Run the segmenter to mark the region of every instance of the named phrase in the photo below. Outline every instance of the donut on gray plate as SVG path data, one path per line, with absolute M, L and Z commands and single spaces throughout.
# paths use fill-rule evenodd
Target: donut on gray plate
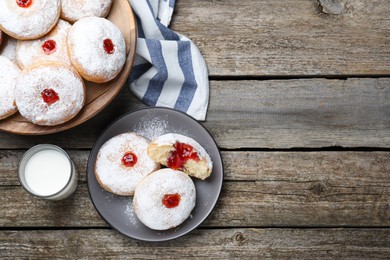
M 136 188 L 133 203 L 134 210 L 137 216 L 143 224 L 152 229 L 157 230 L 164 230 L 176 227 L 185 221 L 190 215 L 195 206 L 196 198 L 196 193 L 195 186 L 191 178 L 183 172 L 166 168 L 157 171 L 149 175 L 142 180 Z
M 143 137 L 133 132 L 128 132 L 113 137 L 103 144 L 98 153 L 95 165 L 95 175 L 98 182 L 104 189 L 115 194 L 125 196 L 129 196 L 133 195 L 137 184 L 145 177 L 160 167 L 158 163 L 156 163 L 147 155 L 146 151 L 149 141 Z
M 155 161 L 159 163 L 175 170 L 180 170 L 191 176 L 204 180 L 209 177 L 212 171 L 212 162 L 210 157 L 206 151 L 198 142 L 191 138 L 183 135 L 173 133 L 169 133 L 158 137 L 149 144 L 148 149 L 148 155 Z

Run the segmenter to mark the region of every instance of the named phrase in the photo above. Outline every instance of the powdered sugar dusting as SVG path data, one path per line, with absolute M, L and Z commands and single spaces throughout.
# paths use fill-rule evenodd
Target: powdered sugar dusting
M 7 58 L 0 56 L 0 119 L 10 115 L 14 113 L 17 109 L 15 103 L 15 89 L 17 77 L 21 71 L 20 71 L 19 67 Z
M 135 211 L 140 221 L 150 228 L 157 230 L 164 230 L 175 227 L 179 225 L 188 218 L 195 205 L 196 197 L 196 193 L 195 186 L 191 178 L 183 172 L 170 169 L 161 169 L 148 176 L 137 186 L 134 197 L 133 203 Z M 181 196 L 179 206 L 172 208 L 167 208 L 162 203 L 162 199 L 165 194 L 174 194 L 177 193 Z
M 112 0 L 62 0 L 62 6 L 61 17 L 69 21 L 74 22 L 82 18 L 93 16 L 101 17 L 105 17 L 108 13 L 112 4 Z
M 198 142 L 191 138 L 180 134 L 171 133 L 163 135 L 162 135 L 157 138 L 152 142 L 155 143 L 159 146 L 168 145 L 172 145 L 172 146 L 177 142 L 185 143 L 190 145 L 195 148 L 199 156 L 199 157 L 207 159 L 206 160 L 207 164 L 209 168 L 212 168 L 212 161 L 209 155 L 206 151 Z
M 146 176 L 157 169 L 158 169 L 158 164 L 151 160 L 149 156 L 147 155 L 146 150 L 149 143 L 146 139 L 134 133 L 128 132 L 130 133 L 124 133 L 116 136 L 107 141 L 100 149 L 96 161 L 95 172 L 100 181 L 113 192 L 120 195 L 129 195 L 133 193 L 137 184 Z M 138 161 L 133 167 L 126 167 L 122 165 L 121 161 L 124 154 L 130 151 L 137 155 Z
M 49 34 L 36 40 L 24 41 L 18 41 L 17 46 L 17 54 L 18 62 L 21 68 L 24 68 L 38 62 L 53 61 L 63 62 L 69 65 L 71 64 L 69 59 L 66 42 L 67 34 L 71 27 L 69 23 L 63 20 L 59 20 L 58 24 L 54 28 Z M 42 45 L 48 40 L 54 40 L 56 43 L 56 51 L 50 54 L 45 54 Z
M 134 131 L 141 135 L 150 140 L 153 140 L 167 131 L 168 123 L 167 118 L 155 117 L 150 116 L 146 116 L 141 119 L 136 125 L 134 129 Z
M 85 100 L 85 91 L 82 79 L 77 74 L 71 67 L 57 63 L 46 63 L 46 64 L 35 66 L 23 71 L 18 78 L 16 85 L 16 103 L 20 113 L 24 117 L 28 120 L 36 124 L 43 125 L 55 125 L 71 119 L 80 111 L 84 104 Z M 42 91 L 46 89 L 52 89 L 59 95 L 59 100 L 53 104 L 49 105 L 44 102 L 41 96 Z
M 126 204 L 125 214 L 128 216 L 128 219 L 132 225 L 136 226 L 138 222 L 136 218 L 136 214 L 132 205 L 133 204 L 129 202 L 129 203 Z
M 18 6 L 15 0 L 8 1 L 0 1 L 0 27 L 9 34 L 17 38 L 26 39 L 34 39 L 50 31 L 50 30 L 58 20 L 61 8 L 60 4 L 61 4 L 60 0 L 34 0 L 30 7 L 26 8 L 22 8 Z
M 76 22 L 69 31 L 68 38 L 69 55 L 72 63 L 83 77 L 92 81 L 95 77 L 105 79 L 107 82 L 117 76 L 124 64 L 126 59 L 126 48 L 123 36 L 118 28 L 111 22 L 103 18 L 93 17 L 87 17 Z M 112 54 L 108 54 L 104 49 L 104 45 L 103 43 L 105 39 L 110 39 L 114 45 L 114 51 Z

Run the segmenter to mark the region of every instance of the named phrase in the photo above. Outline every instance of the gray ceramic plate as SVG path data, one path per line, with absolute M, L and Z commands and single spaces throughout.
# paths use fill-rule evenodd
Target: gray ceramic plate
M 121 233 L 129 237 L 140 240 L 149 241 L 164 241 L 180 237 L 194 229 L 202 223 L 212 211 L 217 202 L 222 187 L 223 177 L 223 167 L 221 157 L 217 146 L 214 140 L 207 130 L 195 120 L 182 112 L 166 108 L 147 108 L 128 113 L 118 119 L 105 129 L 95 143 L 89 156 L 87 172 L 88 187 L 91 199 L 95 207 L 103 219 L 112 227 Z M 134 213 L 132 206 L 132 197 L 123 197 L 115 195 L 104 190 L 97 182 L 94 173 L 94 167 L 97 154 L 100 148 L 106 141 L 115 136 L 128 131 L 136 132 L 150 139 L 166 133 L 172 132 L 186 135 L 196 140 L 204 147 L 211 157 L 213 164 L 213 171 L 210 177 L 204 181 L 193 179 L 196 187 L 197 195 L 196 205 L 189 218 L 179 226 L 173 229 L 162 231 L 158 231 L 150 229 L 141 223 Z

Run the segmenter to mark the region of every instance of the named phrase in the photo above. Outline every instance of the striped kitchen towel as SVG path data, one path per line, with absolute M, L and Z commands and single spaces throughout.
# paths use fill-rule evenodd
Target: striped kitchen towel
M 174 10 L 175 0 L 129 0 L 137 19 L 137 23 L 138 35 L 136 56 L 131 74 L 128 81 L 131 91 L 146 104 L 150 106 L 159 106 L 170 107 L 185 112 L 198 120 L 205 120 L 207 110 L 209 95 L 209 87 L 207 67 L 205 62 L 200 52 L 193 42 L 186 37 L 175 32 L 168 28 Z

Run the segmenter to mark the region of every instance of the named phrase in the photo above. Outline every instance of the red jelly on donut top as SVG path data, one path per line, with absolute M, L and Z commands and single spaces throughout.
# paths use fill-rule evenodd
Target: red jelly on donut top
M 197 161 L 199 161 L 200 160 L 198 155 L 194 148 L 191 145 L 183 143 L 177 142 L 174 144 L 175 150 L 171 152 L 169 157 L 167 161 L 167 166 L 172 169 L 176 170 L 181 169 L 183 169 L 186 162 L 190 159 Z
M 132 167 L 137 163 L 138 159 L 136 155 L 132 152 L 126 152 L 122 158 L 122 164 L 127 167 Z
M 32 5 L 33 0 L 16 0 L 17 5 L 23 8 L 27 8 Z
M 164 205 L 168 208 L 172 208 L 176 207 L 180 204 L 181 196 L 177 193 L 173 194 L 166 194 L 163 196 L 162 203 Z
M 107 54 L 111 54 L 114 53 L 114 48 L 115 46 L 111 40 L 112 39 L 106 39 L 103 41 L 103 45 L 105 50 Z
M 52 89 L 44 89 L 41 93 L 43 100 L 46 104 L 51 105 L 58 101 L 59 99 L 59 97 L 57 93 Z
M 48 55 L 49 55 L 56 51 L 56 42 L 53 40 L 49 40 L 45 41 L 42 45 L 42 48 L 45 54 Z

